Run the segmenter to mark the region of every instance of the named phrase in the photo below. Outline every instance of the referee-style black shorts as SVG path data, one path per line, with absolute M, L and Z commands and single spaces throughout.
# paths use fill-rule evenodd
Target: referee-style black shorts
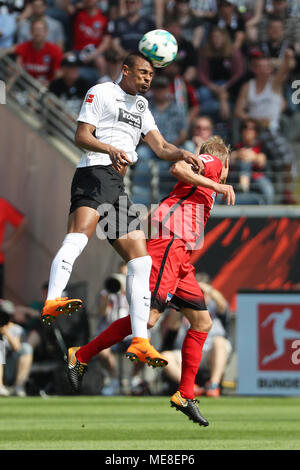
M 135 209 L 134 205 L 125 191 L 123 180 L 123 176 L 116 171 L 112 165 L 98 165 L 89 167 L 77 168 L 73 178 L 71 189 L 71 201 L 70 214 L 80 207 L 90 207 L 98 211 L 99 215 L 99 223 L 97 229 L 97 236 L 100 238 L 107 238 L 111 244 L 119 238 L 135 230 L 143 230 L 139 215 Z

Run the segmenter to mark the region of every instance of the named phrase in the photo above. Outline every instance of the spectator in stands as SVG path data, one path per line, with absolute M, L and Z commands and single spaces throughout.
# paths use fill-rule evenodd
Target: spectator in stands
M 104 57 L 105 60 L 104 75 L 102 75 L 98 81 L 98 83 L 113 82 L 119 83 L 122 77 L 121 69 L 123 60 L 121 56 L 114 49 L 110 49 L 105 52 Z
M 47 35 L 46 39 L 47 41 L 58 45 L 62 50 L 64 47 L 64 33 L 63 28 L 60 22 L 52 18 L 46 14 L 46 10 L 47 6 L 46 0 L 34 0 L 31 4 L 32 13 L 29 19 L 20 21 L 18 25 L 17 34 L 17 42 L 22 43 L 31 40 L 31 25 L 33 20 L 37 19 L 41 19 L 45 21 L 47 25 Z
M 245 30 L 245 22 L 243 18 L 239 13 L 235 4 L 235 0 L 219 0 L 219 7 L 218 12 L 216 17 L 212 19 L 212 25 L 217 25 L 219 28 L 226 29 L 229 35 L 235 49 L 240 49 L 243 45 L 246 37 Z
M 204 19 L 211 19 L 215 17 L 218 9 L 217 0 L 190 0 L 190 6 L 194 14 L 195 15 L 199 18 Z
M 256 54 L 251 60 L 251 67 L 254 77 L 245 83 L 241 89 L 236 103 L 235 110 L 236 117 L 241 120 L 247 119 L 248 117 L 256 119 L 262 128 L 268 129 L 273 132 L 279 131 L 280 125 L 280 119 L 284 104 L 283 99 L 283 87 L 294 64 L 293 58 L 294 58 L 293 52 L 289 49 L 285 49 L 284 59 L 278 70 L 274 73 L 270 58 L 263 56 L 263 54 Z
M 44 328 L 41 318 L 41 314 L 44 303 L 47 296 L 48 286 L 48 281 L 42 284 L 41 289 L 41 296 L 40 300 L 33 301 L 29 306 L 25 305 L 16 305 L 13 318 L 14 322 L 23 327 L 24 331 L 24 337 L 27 343 L 29 343 L 32 347 L 35 355 L 36 351 L 42 344 L 42 340 Z
M 273 0 L 272 4 L 273 8 L 271 13 L 266 13 L 262 18 L 258 28 L 258 37 L 260 42 L 264 42 L 267 41 L 268 25 L 270 18 L 276 18 L 282 20 L 284 25 L 285 38 L 290 46 L 292 44 L 295 50 L 299 55 L 300 51 L 300 19 L 293 16 L 289 16 L 288 7 L 288 0 Z
M 200 46 L 204 33 L 204 20 L 195 14 L 192 10 L 190 0 L 175 0 L 174 4 L 172 9 L 168 10 L 165 15 L 165 25 L 172 23 L 176 23 L 180 25 L 181 29 L 181 35 L 184 40 L 192 44 L 196 49 Z M 192 56 L 192 62 L 195 60 Z
M 177 104 L 187 115 L 189 124 L 199 113 L 200 108 L 196 93 L 195 87 L 186 79 L 182 75 L 180 71 L 181 69 L 181 58 L 179 54 L 178 54 L 175 60 L 165 68 L 162 70 L 161 74 L 169 79 L 170 85 L 170 92 L 174 100 Z
M 1 0 L 0 7 L 0 14 L 10 15 L 11 14 L 15 17 L 17 22 L 27 18 L 31 15 L 31 0 Z
M 264 0 L 236 0 L 237 9 L 244 19 L 245 22 L 246 38 L 251 44 L 257 42 L 258 34 L 258 25 L 260 22 L 263 14 L 264 8 Z
M 292 203 L 293 199 L 291 195 L 290 185 L 295 167 L 295 156 L 289 144 L 280 131 L 280 121 L 281 115 L 284 105 L 283 92 L 283 88 L 294 62 L 294 57 L 293 53 L 290 49 L 286 49 L 283 60 L 276 73 L 273 73 L 273 68 L 270 59 L 262 55 L 251 58 L 251 67 L 254 77 L 245 83 L 241 89 L 235 107 L 235 114 L 238 119 L 242 121 L 250 117 L 256 120 L 262 129 L 260 136 L 263 145 L 264 151 L 274 168 L 280 169 L 285 175 L 285 198 L 284 202 L 288 202 Z
M 26 72 L 46 86 L 48 86 L 49 82 L 55 78 L 60 67 L 62 56 L 62 50 L 55 44 L 47 42 L 47 25 L 44 19 L 37 19 L 32 22 L 31 27 L 32 40 L 0 50 L 0 57 L 6 54 L 16 54 L 18 57 L 18 63 L 24 68 Z
M 275 17 L 269 19 L 267 30 L 267 36 L 266 41 L 264 41 L 260 44 L 260 48 L 265 56 L 270 58 L 274 70 L 278 69 L 283 59 L 286 48 L 292 47 L 292 44 L 288 43 L 287 39 L 285 39 L 284 24 L 283 20 Z
M 182 27 L 179 22 L 171 21 L 165 25 L 165 29 L 171 33 L 175 38 L 177 42 L 178 46 L 178 51 L 176 59 L 177 67 L 179 67 L 178 72 L 186 82 L 190 83 L 194 81 L 196 77 L 197 53 L 191 42 L 185 39 L 182 34 Z
M 85 95 L 89 88 L 89 82 L 79 76 L 79 62 L 75 55 L 67 55 L 63 60 L 61 64 L 61 76 L 50 83 L 49 90 L 59 98 L 64 101 L 69 111 L 75 114 L 78 114 Z
M 261 198 L 257 199 L 258 203 L 267 204 L 272 204 L 274 201 L 274 189 L 272 184 L 267 175 L 267 158 L 266 154 L 262 152 L 262 145 L 259 141 L 259 127 L 257 123 L 254 119 L 249 118 L 242 122 L 241 129 L 241 140 L 235 147 L 231 154 L 229 181 L 236 186 L 237 200 L 237 204 L 244 203 L 255 203 L 255 200 L 249 192 L 256 194 L 260 194 Z M 242 197 L 238 197 L 240 192 L 244 193 Z M 236 178 L 234 182 L 233 174 Z
M 187 150 L 193 153 L 197 153 L 201 146 L 207 139 L 213 135 L 214 128 L 214 124 L 212 120 L 209 116 L 202 115 L 196 117 L 191 124 L 188 139 L 184 142 L 183 147 Z
M 105 280 L 105 288 L 101 291 L 98 305 L 99 319 L 97 336 L 112 323 L 119 318 L 121 318 L 128 315 L 129 309 L 125 289 L 127 270 L 127 265 L 123 261 L 119 266 L 117 276 L 113 275 Z M 120 393 L 121 387 L 120 381 L 118 375 L 118 367 L 115 353 L 126 349 L 131 340 L 130 337 L 125 339 L 123 343 L 115 345 L 111 348 L 107 349 L 101 351 L 98 356 L 108 375 L 105 381 L 104 386 L 101 391 L 102 395 L 116 395 Z
M 229 331 L 230 313 L 228 303 L 222 294 L 212 286 L 206 273 L 197 276 L 200 286 L 204 294 L 206 304 L 213 321 L 212 327 L 204 344 L 202 360 L 196 380 L 197 380 L 205 368 L 209 370 L 209 378 L 201 388 L 197 383 L 194 389 L 194 396 L 204 395 L 216 398 L 220 396 L 221 390 L 220 386 L 232 347 L 229 337 Z M 168 361 L 168 365 L 164 370 L 168 378 L 173 382 L 178 384 L 180 380 L 181 366 L 181 346 L 186 331 L 189 327 L 189 323 L 183 318 L 179 318 L 172 311 L 168 318 L 169 322 L 168 327 L 172 329 L 171 334 L 167 332 L 165 337 L 168 337 L 169 343 L 173 335 L 174 338 L 177 328 L 179 331 L 174 350 L 164 350 L 164 354 Z M 172 325 L 174 319 L 177 324 Z
M 182 0 L 181 3 L 187 3 L 191 12 L 191 14 L 199 20 L 198 25 L 205 25 L 205 21 L 212 19 L 216 15 L 217 9 L 217 0 Z M 161 27 L 164 25 L 169 14 L 172 14 L 172 10 L 174 10 L 174 2 L 170 2 L 167 0 L 157 0 L 157 10 L 159 14 L 160 21 L 157 27 Z M 185 12 L 185 9 L 183 5 L 180 6 Z
M 163 25 L 162 19 L 162 15 L 164 4 L 164 0 L 142 0 L 140 14 L 145 17 L 151 18 L 156 25 L 157 28 L 161 28 Z M 126 4 L 126 0 L 119 0 L 119 16 L 125 16 L 127 11 Z
M 141 15 L 141 0 L 126 0 L 126 14 L 123 16 L 109 23 L 108 31 L 112 36 L 112 46 L 122 58 L 125 58 L 129 52 L 138 51 L 138 44 L 142 36 L 148 31 L 155 29 L 155 25 L 152 19 Z
M 80 76 L 88 80 L 91 86 L 95 84 L 99 77 L 99 72 L 95 67 L 94 61 L 97 60 L 97 66 L 101 71 L 104 66 L 103 54 L 110 46 L 111 42 L 111 38 L 107 31 L 108 19 L 98 7 L 98 0 L 84 0 L 79 4 L 81 8 L 77 10 L 72 19 L 73 39 L 72 51 L 76 54 L 81 62 L 80 72 Z
M 16 30 L 17 25 L 16 16 L 15 14 L 7 13 L 0 13 L 0 49 L 3 48 L 11 47 L 14 43 L 14 38 Z
M 108 19 L 97 6 L 98 2 L 97 0 L 83 0 L 82 5 L 82 9 L 78 10 L 73 19 L 73 51 L 80 52 L 84 52 L 80 56 L 81 61 L 87 64 L 91 62 L 99 55 L 105 52 L 110 47 L 110 36 L 106 34 L 107 30 Z M 93 46 L 93 52 L 84 54 L 85 49 L 89 46 Z
M 152 92 L 152 96 L 149 100 L 149 107 L 154 117 L 155 121 L 163 136 L 167 141 L 172 143 L 177 146 L 181 146 L 187 138 L 187 117 L 183 109 L 172 99 L 172 95 L 170 92 L 170 83 L 167 77 L 163 76 L 158 76 L 153 79 L 151 88 Z M 143 143 L 139 148 L 139 157 L 142 159 L 146 159 L 155 158 L 155 155 L 151 149 Z M 162 162 L 162 164 L 166 163 L 170 162 Z
M 244 68 L 243 58 L 239 49 L 234 48 L 231 40 L 227 32 L 219 27 L 215 27 L 211 30 L 207 43 L 200 52 L 200 56 L 198 78 L 202 86 L 198 90 L 198 99 L 200 103 L 202 112 L 211 116 L 215 119 L 228 120 L 230 116 L 235 86 L 243 76 Z
M 6 396 L 10 395 L 10 391 L 6 388 L 4 384 L 13 386 L 12 394 L 21 397 L 25 397 L 26 395 L 25 385 L 29 376 L 33 357 L 32 347 L 28 343 L 24 342 L 23 337 L 24 329 L 19 325 L 13 323 L 12 319 L 15 308 L 11 301 L 4 300 L 0 300 L 0 315 L 8 317 L 4 325 L 0 326 L 0 333 L 4 346 L 4 365 L 0 363 L 0 396 Z
M 3 296 L 4 278 L 4 259 L 5 253 L 12 249 L 23 234 L 27 223 L 26 219 L 22 213 L 13 206 L 10 202 L 3 198 L 0 198 L 0 298 L 4 297 Z M 12 225 L 15 229 L 13 233 L 5 240 L 3 240 L 6 226 L 8 224 Z

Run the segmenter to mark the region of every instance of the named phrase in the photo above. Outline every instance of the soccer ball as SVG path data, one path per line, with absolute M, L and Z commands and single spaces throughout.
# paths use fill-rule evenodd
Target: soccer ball
M 160 68 L 164 67 L 170 64 L 175 58 L 177 54 L 178 48 L 177 42 L 174 36 L 166 30 L 157 29 L 148 32 L 143 36 L 139 43 L 139 51 L 152 62 L 153 67 Z

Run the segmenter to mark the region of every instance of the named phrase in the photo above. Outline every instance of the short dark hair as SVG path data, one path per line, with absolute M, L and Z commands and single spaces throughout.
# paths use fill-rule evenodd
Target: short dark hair
M 258 122 L 258 121 L 253 118 L 246 118 L 241 122 L 241 126 L 240 127 L 241 131 L 247 128 L 248 128 L 249 124 L 251 124 L 253 125 L 256 132 L 257 133 L 261 132 L 260 131 L 260 126 Z
M 267 25 L 268 25 L 273 22 L 281 23 L 281 24 L 284 28 L 284 20 L 281 18 L 275 15 L 270 15 L 268 19 Z
M 142 59 L 146 61 L 153 67 L 153 65 L 149 59 L 141 53 L 139 52 L 132 52 L 126 57 L 123 63 L 123 67 L 125 64 L 128 68 L 132 68 L 135 64 L 138 59 Z
M 31 32 L 32 31 L 35 24 L 39 23 L 43 23 L 46 30 L 48 30 L 48 26 L 46 21 L 42 18 L 36 18 L 32 20 L 30 28 L 31 28 Z

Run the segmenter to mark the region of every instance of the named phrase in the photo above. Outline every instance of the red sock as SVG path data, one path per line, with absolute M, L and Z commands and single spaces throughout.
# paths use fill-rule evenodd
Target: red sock
M 105 330 L 94 339 L 87 344 L 83 346 L 76 352 L 76 356 L 79 361 L 87 364 L 91 358 L 100 352 L 101 350 L 106 349 L 119 342 L 123 340 L 127 336 L 131 334 L 131 326 L 130 315 L 119 319 L 114 322 Z
M 199 368 L 201 360 L 203 346 L 207 337 L 208 333 L 189 329 L 185 337 L 182 347 L 182 364 L 181 379 L 179 387 L 179 391 L 184 398 L 193 399 L 194 397 L 194 390 L 195 378 Z

